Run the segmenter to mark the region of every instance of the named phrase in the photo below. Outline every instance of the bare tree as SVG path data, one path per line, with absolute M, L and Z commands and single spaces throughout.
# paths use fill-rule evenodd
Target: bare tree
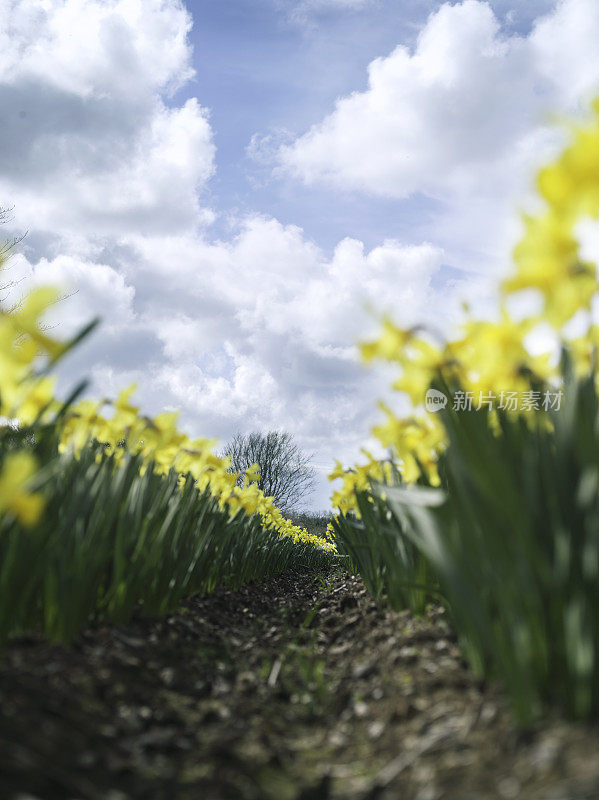
M 26 233 L 8 239 L 0 243 L 0 260 L 5 259 L 9 256 L 11 250 L 17 246 L 25 237 Z M 4 207 L 0 206 L 0 224 L 8 224 L 13 221 L 10 215 L 14 208 Z
M 241 484 L 246 471 L 252 464 L 258 464 L 260 475 L 258 486 L 265 495 L 274 497 L 277 507 L 287 513 L 298 508 L 299 502 L 314 490 L 315 472 L 310 462 L 312 457 L 304 453 L 294 441 L 292 435 L 286 432 L 272 431 L 267 433 L 236 434 L 225 447 L 222 454 L 229 457 L 231 461 L 231 470 L 240 474 L 239 483 Z
M 14 312 L 21 308 L 25 299 L 26 295 L 16 296 L 16 287 L 25 280 L 25 275 L 17 279 L 12 279 L 2 282 L 11 268 L 8 264 L 19 245 L 25 238 L 28 232 L 26 232 L 0 241 L 0 265 L 2 272 L 0 283 L 0 304 L 10 300 L 10 304 L 4 310 L 10 312 Z M 9 224 L 13 221 L 11 214 L 15 207 L 0 207 L 0 225 Z M 78 290 L 61 293 L 49 305 L 55 305 L 77 294 Z M 40 329 L 46 332 L 53 329 L 57 325 L 42 325 Z
M 3 266 L 5 274 L 7 270 L 6 263 L 10 258 L 18 244 L 23 240 L 26 234 L 25 234 L 0 241 L 0 266 Z M 0 206 L 0 225 L 8 224 L 13 221 L 10 215 L 13 209 Z M 0 299 L 5 300 L 7 295 L 21 281 L 10 280 L 3 284 L 0 281 L 0 293 L 5 292 L 5 296 Z

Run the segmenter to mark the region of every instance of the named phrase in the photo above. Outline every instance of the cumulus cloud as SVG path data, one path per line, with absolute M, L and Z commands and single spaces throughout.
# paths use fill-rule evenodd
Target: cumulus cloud
M 132 100 L 164 89 L 173 91 L 191 77 L 190 52 L 187 35 L 191 27 L 191 18 L 178 0 L 131 0 L 108 0 L 104 2 L 64 0 L 50 2 L 33 0 L 1 0 L 0 50 L 2 54 L 0 71 L 3 81 L 27 78 L 60 88 L 69 94 L 91 97 L 98 94 L 127 96 Z
M 12 266 L 13 274 L 20 273 L 27 281 L 27 286 L 51 285 L 63 290 L 62 299 L 50 309 L 46 322 L 49 326 L 60 325 L 62 336 L 73 336 L 89 322 L 100 314 L 106 328 L 119 328 L 124 329 L 133 322 L 134 316 L 133 306 L 135 293 L 134 287 L 127 284 L 123 276 L 114 268 L 106 264 L 82 260 L 69 255 L 63 254 L 51 260 L 43 258 L 37 262 L 34 270 L 23 256 L 17 256 Z
M 154 315 L 153 323 L 164 354 L 180 371 L 192 366 L 197 385 L 189 392 L 189 382 L 175 381 L 179 399 L 194 414 L 214 416 L 225 401 L 222 396 L 216 407 L 213 393 L 228 392 L 227 413 L 241 419 L 250 410 L 261 426 L 272 424 L 284 426 L 294 417 L 294 428 L 305 426 L 307 432 L 313 420 L 300 413 L 300 405 L 315 389 L 326 412 L 339 397 L 351 399 L 363 377 L 355 361 L 355 340 L 372 332 L 377 325 L 373 311 L 393 310 L 407 324 L 437 315 L 450 316 L 436 301 L 431 282 L 442 270 L 442 250 L 429 244 L 406 246 L 391 240 L 367 252 L 359 240 L 343 239 L 329 258 L 295 226 L 285 226 L 271 218 L 256 216 L 245 219 L 237 235 L 228 242 L 211 243 L 201 239 L 129 237 L 130 261 L 143 274 L 147 297 L 137 296 L 140 315 Z M 160 286 L 162 303 L 170 310 L 176 303 L 177 315 L 156 313 L 155 293 Z
M 194 322 L 195 330 L 203 330 L 210 343 L 226 338 L 225 321 L 233 335 L 267 331 L 280 335 L 294 333 L 313 348 L 349 348 L 359 335 L 366 335 L 370 308 L 382 312 L 395 310 L 407 325 L 415 322 L 434 301 L 431 280 L 442 269 L 443 255 L 441 249 L 427 243 L 407 246 L 391 239 L 367 252 L 362 242 L 348 238 L 339 243 L 330 259 L 295 226 L 282 224 L 273 218 L 254 216 L 245 219 L 238 234 L 228 242 L 210 243 L 202 239 L 157 239 L 132 235 L 127 241 L 134 251 L 132 260 L 153 284 L 163 283 L 162 297 L 179 296 L 188 322 L 168 320 L 168 329 L 191 324 L 191 308 L 210 309 L 215 324 L 208 329 L 201 320 Z M 175 263 L 179 268 L 173 272 L 170 266 Z
M 418 191 L 443 200 L 454 193 L 495 191 L 494 183 L 511 182 L 548 144 L 546 112 L 578 110 L 599 86 L 599 57 L 596 45 L 599 35 L 599 6 L 592 0 L 564 0 L 552 13 L 537 21 L 529 37 L 505 36 L 488 2 L 468 0 L 454 5 L 446 3 L 429 18 L 413 50 L 400 45 L 388 56 L 375 59 L 368 67 L 368 89 L 339 99 L 333 112 L 290 145 L 281 147 L 278 157 L 285 168 L 308 183 L 325 182 L 339 187 L 405 199 Z
M 26 0 L 1 0 L 0 9 L 0 196 L 16 206 L 17 222 L 58 233 L 80 229 L 84 234 L 113 235 L 134 226 L 139 230 L 183 230 L 211 220 L 210 213 L 202 214 L 197 194 L 212 173 L 215 151 L 207 112 L 193 98 L 180 107 L 168 107 L 164 100 L 193 75 L 187 35 L 192 23 L 189 15 L 178 0 L 118 0 L 78 2 L 71 0 L 43 3 Z
M 339 98 L 330 114 L 290 143 L 282 143 L 275 159 L 276 171 L 328 191 L 358 192 L 404 203 L 425 199 L 430 209 L 429 220 L 420 227 L 423 235 L 445 250 L 446 263 L 476 273 L 491 283 L 509 267 L 510 253 L 521 229 L 518 209 L 534 203 L 532 176 L 538 166 L 554 156 L 565 139 L 565 130 L 555 124 L 557 116 L 583 116 L 599 87 L 599 5 L 593 0 L 559 0 L 549 12 L 535 20 L 528 34 L 507 33 L 489 3 L 482 0 L 464 0 L 458 3 L 442 3 L 423 26 L 413 47 L 401 46 L 369 63 L 367 88 Z

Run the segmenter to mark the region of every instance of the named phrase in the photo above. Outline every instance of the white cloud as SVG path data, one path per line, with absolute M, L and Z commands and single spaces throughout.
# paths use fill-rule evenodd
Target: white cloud
M 491 278 L 509 268 L 510 251 L 520 232 L 518 210 L 533 202 L 532 179 L 537 166 L 552 156 L 564 142 L 565 130 L 555 125 L 556 115 L 579 115 L 588 110 L 589 101 L 599 90 L 599 5 L 593 0 L 561 0 L 547 15 L 537 18 L 528 36 L 505 34 L 488 1 L 466 0 L 460 3 L 441 5 L 421 30 L 413 50 L 399 45 L 390 55 L 375 59 L 368 67 L 368 89 L 339 98 L 332 112 L 293 142 L 279 147 L 276 170 L 302 180 L 305 184 L 380 196 L 407 203 L 414 197 L 427 197 L 436 203 L 427 223 L 420 226 L 424 236 L 444 250 L 446 263 Z
M 114 268 L 106 264 L 81 260 L 69 255 L 61 255 L 50 261 L 42 257 L 33 268 L 23 256 L 17 256 L 14 261 L 14 272 L 26 276 L 28 285 L 52 285 L 62 289 L 62 299 L 50 309 L 47 321 L 49 325 L 59 325 L 61 336 L 74 335 L 96 316 L 101 315 L 105 329 L 113 329 L 117 327 L 123 330 L 134 321 L 133 307 L 135 291 Z
M 561 0 L 554 12 L 540 20 L 529 39 L 529 44 L 533 55 L 535 67 L 550 86 L 550 93 L 555 99 L 558 110 L 574 111 L 578 109 L 585 110 L 586 103 L 599 92 L 599 52 L 597 45 L 599 34 L 599 6 L 592 0 Z
M 386 58 L 378 58 L 368 66 L 369 88 L 338 100 L 334 111 L 294 143 L 280 150 L 281 163 L 308 183 L 323 181 L 346 188 L 403 198 L 419 191 L 441 198 L 449 190 L 477 180 L 476 168 L 505 157 L 507 150 L 528 132 L 538 110 L 538 102 L 531 103 L 538 77 L 531 63 L 530 49 L 522 38 L 503 39 L 499 36 L 499 24 L 487 3 L 468 0 L 456 6 L 444 5 L 430 19 L 421 32 L 414 52 L 400 45 Z
M 187 318 L 167 319 L 165 341 L 177 330 L 186 341 L 191 330 L 198 334 L 202 331 L 208 347 L 227 339 L 225 320 L 231 336 L 249 337 L 270 332 L 279 336 L 297 336 L 302 345 L 333 354 L 352 347 L 357 337 L 366 335 L 372 324 L 369 309 L 375 309 L 377 313 L 393 310 L 407 325 L 429 316 L 435 303 L 430 279 L 442 269 L 443 252 L 430 244 L 406 246 L 392 239 L 366 253 L 362 242 L 348 238 L 339 243 L 330 259 L 294 225 L 284 226 L 275 219 L 255 216 L 246 219 L 237 235 L 228 242 L 209 243 L 202 239 L 184 238 L 159 239 L 131 235 L 127 241 L 135 252 L 133 260 L 145 274 L 145 280 L 163 284 L 162 298 L 168 300 L 170 293 L 180 298 Z M 202 316 L 192 324 L 191 309 L 201 302 L 200 314 L 209 313 L 212 323 L 208 326 Z M 177 271 L 171 272 L 171 264 L 177 264 Z
M 207 112 L 193 98 L 180 107 L 166 107 L 164 99 L 193 75 L 187 35 L 192 21 L 179 0 L 99 0 L 44 2 L 37 0 L 1 0 L 0 15 L 0 199 L 15 205 L 17 222 L 24 226 L 61 234 L 78 230 L 84 235 L 112 236 L 134 227 L 138 230 L 188 230 L 212 220 L 210 212 L 202 212 L 197 195 L 213 172 L 214 148 Z
M 40 82 L 82 97 L 112 97 L 116 94 L 134 99 L 165 90 L 173 92 L 194 74 L 190 66 L 190 50 L 187 35 L 191 27 L 191 19 L 180 0 L 25 0 L 1 0 L 0 5 L 0 80 L 9 84 L 22 80 Z
M 594 0 L 564 0 L 553 13 L 538 22 L 529 37 L 504 36 L 489 4 L 478 0 L 468 0 L 454 5 L 446 3 L 431 16 L 419 36 L 414 52 L 400 45 L 389 56 L 375 59 L 368 68 L 369 82 L 367 90 L 339 99 L 332 113 L 289 146 L 280 148 L 281 164 L 308 183 L 320 181 L 340 187 L 400 198 L 421 192 L 442 200 L 455 193 L 496 193 L 497 187 L 488 184 L 511 184 L 547 145 L 546 112 L 578 109 L 599 86 L 599 7 Z

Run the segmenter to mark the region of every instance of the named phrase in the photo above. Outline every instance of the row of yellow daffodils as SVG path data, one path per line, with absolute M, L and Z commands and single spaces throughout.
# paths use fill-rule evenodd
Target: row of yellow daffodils
M 264 527 L 276 529 L 280 535 L 292 537 L 294 541 L 306 542 L 330 550 L 334 549 L 330 542 L 309 533 L 286 518 L 276 506 L 273 498 L 265 496 L 256 484 L 259 477 L 256 465 L 245 473 L 243 487 L 237 484 L 238 475 L 229 471 L 229 460 L 213 454 L 214 441 L 202 438 L 191 439 L 177 427 L 178 413 L 163 413 L 153 418 L 142 415 L 139 408 L 131 404 L 132 386 L 120 393 L 116 401 L 96 403 L 88 400 L 81 401 L 70 409 L 62 432 L 60 449 L 63 453 L 71 450 L 76 455 L 90 439 L 102 443 L 117 460 L 126 452 L 142 455 L 145 464 L 152 464 L 154 471 L 165 474 L 173 469 L 182 475 L 191 474 L 201 492 L 207 489 L 218 499 L 220 507 L 234 514 L 241 510 L 250 515 L 258 515 Z M 112 416 L 103 416 L 100 412 L 104 406 L 112 406 Z
M 555 356 L 550 353 L 532 357 L 524 338 L 541 325 L 552 330 L 556 340 L 568 346 L 579 369 L 589 369 L 599 341 L 599 329 L 588 320 L 584 334 L 574 340 L 567 336 L 563 327 L 576 315 L 589 311 L 598 289 L 596 264 L 581 260 L 576 228 L 581 219 L 599 217 L 599 103 L 597 99 L 588 122 L 571 128 L 571 142 L 555 162 L 540 171 L 536 183 L 545 206 L 537 216 L 524 216 L 524 233 L 513 254 L 514 270 L 499 288 L 500 313 L 498 321 L 466 319 L 454 340 L 440 342 L 422 328 L 401 329 L 389 319 L 384 320 L 379 338 L 361 345 L 362 358 L 366 363 L 378 358 L 398 366 L 399 376 L 392 388 L 407 395 L 415 409 L 414 415 L 406 419 L 398 418 L 387 406 L 382 406 L 386 421 L 373 429 L 374 436 L 397 457 L 404 479 L 411 482 L 420 476 L 420 463 L 432 483 L 438 483 L 436 464 L 445 442 L 444 429 L 437 416 L 421 409 L 426 393 L 436 374 L 459 380 L 462 388 L 475 396 L 513 392 L 521 394 L 530 391 L 534 379 L 546 385 L 557 380 Z M 370 456 L 366 464 L 345 470 L 338 464 L 330 476 L 330 480 L 341 479 L 343 485 L 333 494 L 333 503 L 340 512 L 357 511 L 355 491 L 367 488 L 370 480 L 380 480 L 382 465 Z M 540 310 L 517 320 L 508 311 L 510 298 L 524 290 L 536 292 Z
M 202 492 L 207 489 L 218 499 L 219 505 L 233 515 L 242 510 L 251 515 L 259 515 L 264 527 L 276 529 L 280 535 L 334 551 L 331 542 L 311 534 L 286 519 L 270 497 L 266 497 L 257 487 L 257 469 L 249 470 L 241 487 L 237 485 L 237 475 L 228 471 L 229 461 L 213 454 L 214 440 L 191 439 L 177 428 L 177 413 L 164 413 L 152 418 L 145 416 L 131 402 L 132 387 L 120 393 L 115 401 L 81 401 L 71 407 L 60 425 L 60 452 L 78 455 L 85 444 L 93 439 L 101 443 L 118 459 L 127 451 L 142 456 L 144 464 L 162 474 L 174 469 L 182 475 L 191 474 Z M 38 420 L 49 420 L 60 406 L 54 395 L 54 378 L 42 373 L 64 352 L 64 345 L 44 333 L 42 320 L 44 313 L 57 296 L 53 290 L 39 289 L 30 294 L 16 309 L 0 310 L 0 415 L 5 426 L 11 422 L 27 426 Z M 40 493 L 28 490 L 37 469 L 34 454 L 16 451 L 5 457 L 0 475 L 0 513 L 12 513 L 26 526 L 35 523 L 43 511 L 43 498 Z M 106 407 L 110 415 L 101 414 Z

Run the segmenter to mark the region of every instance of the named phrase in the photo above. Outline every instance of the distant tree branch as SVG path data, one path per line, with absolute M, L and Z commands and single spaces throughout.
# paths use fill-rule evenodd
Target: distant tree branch
M 260 472 L 258 486 L 266 496 L 272 496 L 280 509 L 287 513 L 297 509 L 301 501 L 313 491 L 315 483 L 315 472 L 311 464 L 312 456 L 304 453 L 294 441 L 292 435 L 286 432 L 273 431 L 266 433 L 236 434 L 225 447 L 221 455 L 229 457 L 231 464 L 231 471 L 239 473 L 239 484 L 242 484 L 247 469 L 253 464 L 257 464 Z

